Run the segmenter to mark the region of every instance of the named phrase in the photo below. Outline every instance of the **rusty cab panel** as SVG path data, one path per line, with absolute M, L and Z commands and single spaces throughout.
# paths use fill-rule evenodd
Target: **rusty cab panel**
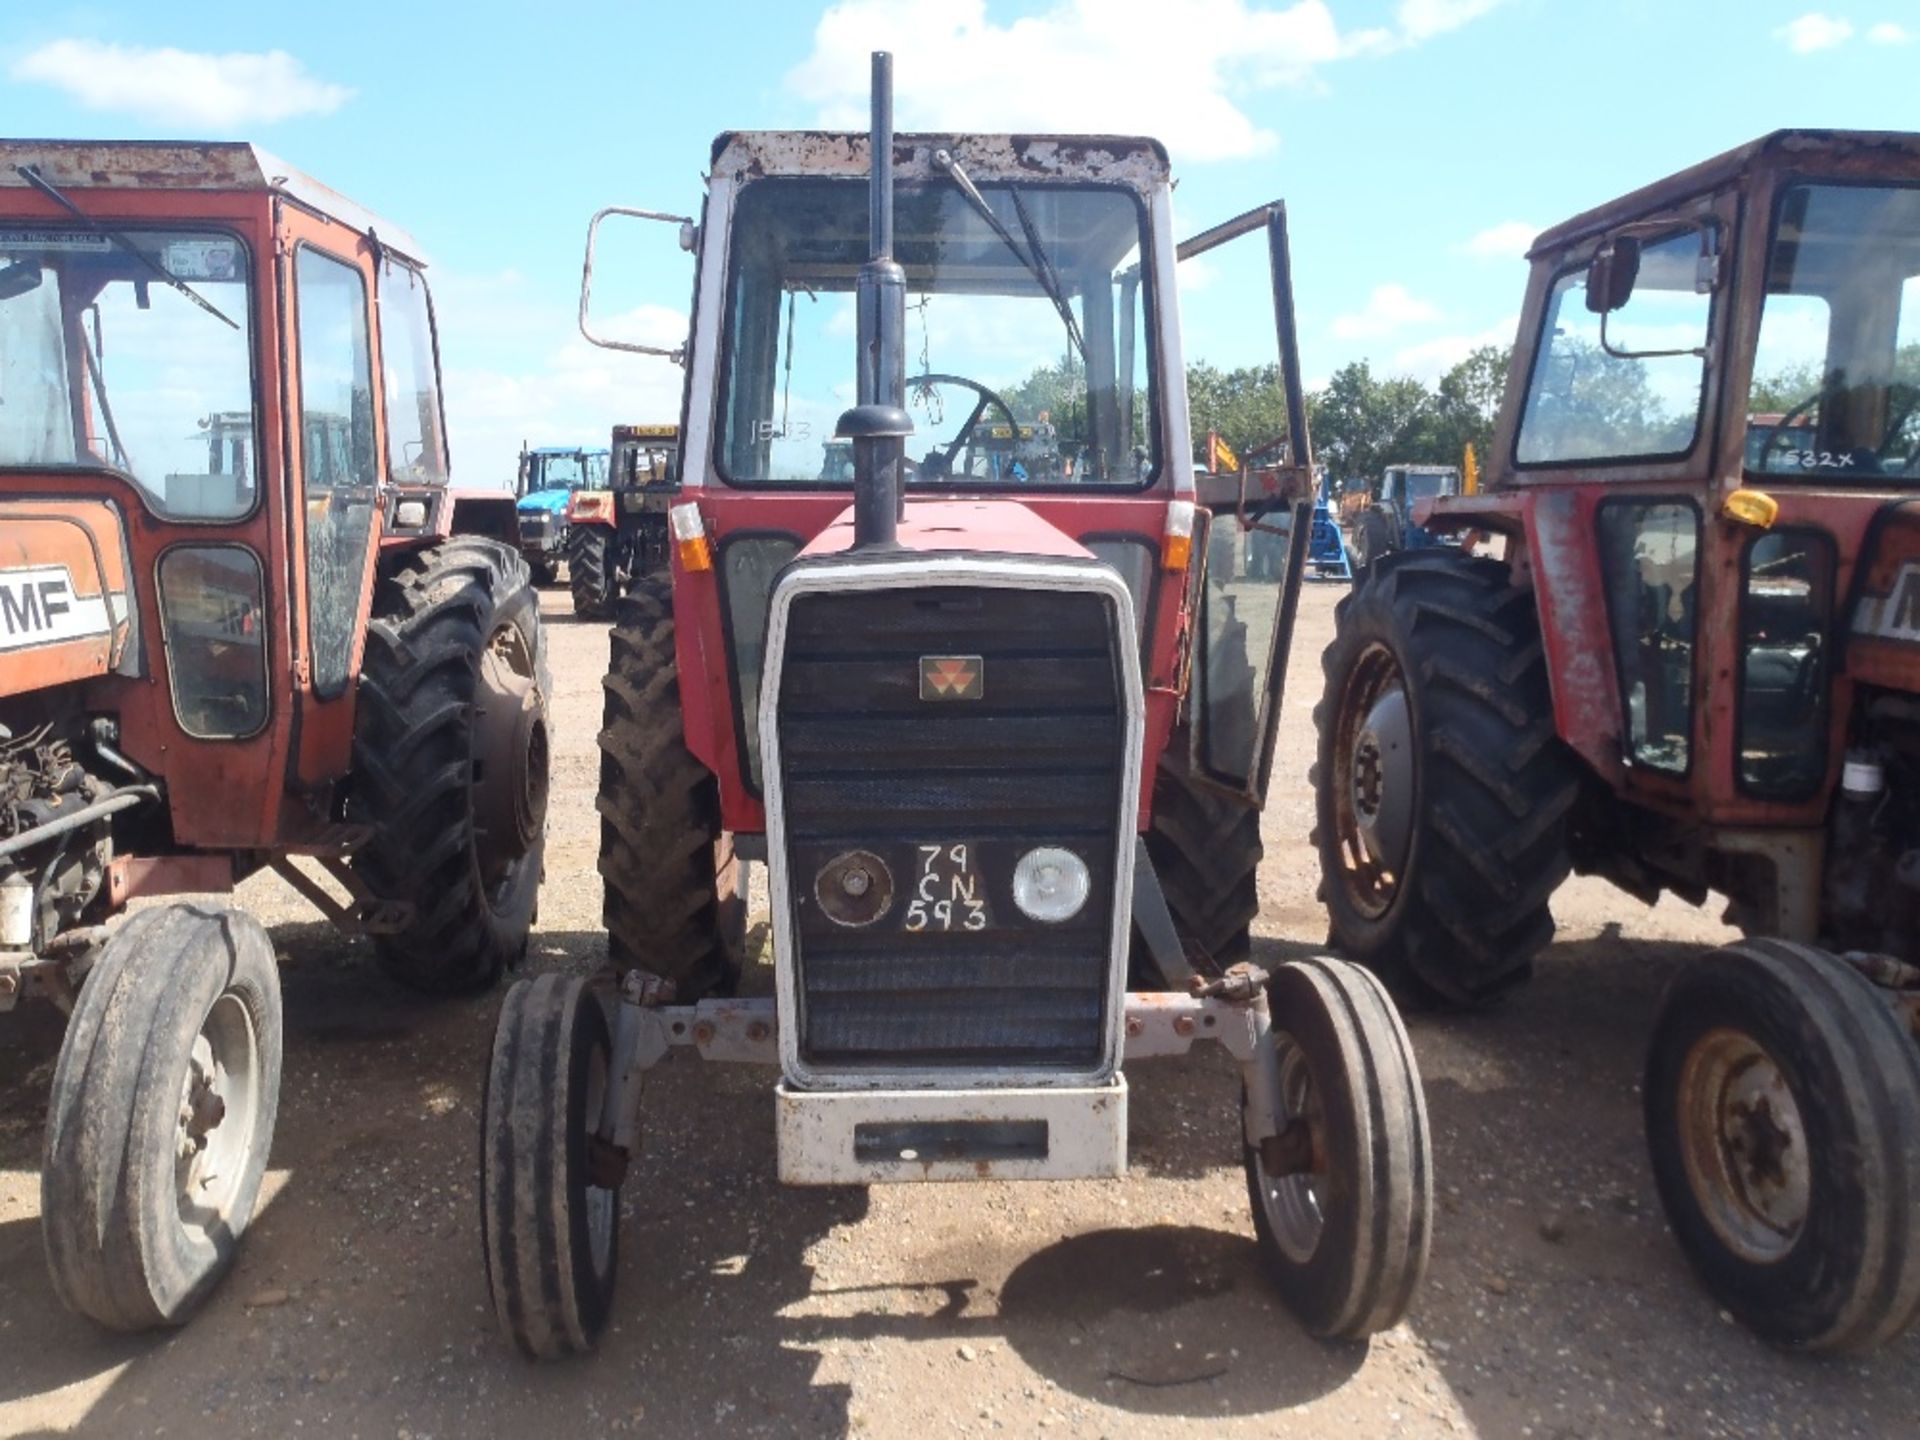
M 1859 374 L 1863 360 L 1845 349 L 1871 330 L 1879 347 L 1881 419 L 1898 344 L 1920 341 L 1920 303 L 1912 283 L 1896 337 L 1899 285 L 1864 299 L 1851 275 L 1861 245 L 1920 271 L 1920 235 L 1905 216 L 1920 175 L 1920 137 L 1793 132 L 1768 137 L 1563 224 L 1536 241 L 1526 302 L 1483 493 L 1435 503 L 1434 524 L 1502 534 L 1516 575 L 1537 597 L 1560 735 L 1611 788 L 1649 809 L 1726 826 L 1819 825 L 1844 743 L 1856 645 L 1839 664 L 1837 619 L 1881 508 L 1919 480 L 1903 440 L 1834 445 L 1864 386 L 1836 389 L 1838 373 Z M 1890 198 L 1875 221 L 1848 207 L 1868 195 Z
M 201 849 L 262 849 L 297 842 L 328 824 L 331 785 L 350 765 L 352 688 L 384 510 L 410 492 L 427 496 L 395 543 L 417 544 L 449 526 L 437 368 L 423 280 L 413 307 L 424 319 L 381 377 L 379 301 L 418 270 L 402 251 L 379 248 L 363 211 L 250 146 L 0 142 L 6 153 L 0 197 L 10 251 L 36 272 L 20 283 L 34 289 L 61 394 L 26 453 L 5 455 L 0 504 L 86 517 L 113 559 L 104 563 L 132 594 L 126 634 L 78 696 L 85 710 L 118 717 L 123 753 L 166 781 L 172 842 Z M 15 164 L 33 165 L 64 200 L 15 180 Z M 386 413 L 395 394 L 403 420 L 389 432 Z

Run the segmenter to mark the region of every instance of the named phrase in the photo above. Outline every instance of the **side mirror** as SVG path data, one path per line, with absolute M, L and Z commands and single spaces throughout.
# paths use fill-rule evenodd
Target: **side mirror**
M 1622 235 L 1609 240 L 1594 257 L 1588 268 L 1585 295 L 1586 308 L 1593 313 L 1602 315 L 1622 309 L 1632 295 L 1640 268 L 1642 245 L 1637 237 Z
M 676 226 L 679 248 L 692 253 L 698 242 L 698 224 L 690 217 L 623 207 L 607 207 L 597 212 L 590 220 L 585 252 L 579 309 L 579 327 L 584 338 L 594 345 L 610 349 L 665 357 L 677 364 L 685 363 L 686 345 L 666 348 L 595 334 L 589 322 L 596 240 L 600 226 L 607 217 L 615 215 Z

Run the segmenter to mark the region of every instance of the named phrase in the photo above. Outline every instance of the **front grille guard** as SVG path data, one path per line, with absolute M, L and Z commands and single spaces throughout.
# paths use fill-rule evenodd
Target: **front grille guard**
M 795 564 L 782 574 L 771 595 L 758 715 L 767 820 L 769 889 L 775 963 L 780 1063 L 791 1086 L 813 1090 L 1072 1087 L 1106 1083 L 1119 1069 L 1132 908 L 1135 838 L 1144 749 L 1144 698 L 1132 597 L 1118 573 L 1101 562 L 994 556 L 915 554 L 876 560 L 870 554 Z M 1105 998 L 1100 1059 L 1090 1070 L 916 1066 L 842 1068 L 811 1065 L 801 1053 L 803 997 L 795 928 L 778 730 L 778 709 L 790 606 L 798 595 L 823 591 L 910 590 L 944 585 L 1093 592 L 1113 605 L 1125 724 L 1107 963 L 1109 979 Z

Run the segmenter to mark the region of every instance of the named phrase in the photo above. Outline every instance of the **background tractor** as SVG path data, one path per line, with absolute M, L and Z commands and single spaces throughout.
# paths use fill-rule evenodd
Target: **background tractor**
M 627 211 L 680 226 L 699 268 L 687 367 L 670 574 L 637 579 L 612 626 L 599 799 L 610 967 L 592 981 L 555 974 L 511 989 L 496 1032 L 483 1109 L 481 1200 L 487 1271 L 502 1331 L 535 1356 L 586 1348 L 607 1318 L 616 1268 L 620 1181 L 640 1157 L 642 1078 L 671 1049 L 775 1065 L 776 1167 L 790 1184 L 1105 1177 L 1126 1166 L 1127 1061 L 1222 1042 L 1242 1066 L 1245 1171 L 1261 1256 L 1285 1298 L 1317 1334 L 1359 1337 L 1403 1314 L 1424 1268 L 1432 1201 L 1425 1108 L 1406 1035 L 1384 989 L 1359 967 L 1320 959 L 1259 969 L 1250 962 L 1261 805 L 1278 721 L 1282 653 L 1302 566 L 1311 463 L 1295 349 L 1283 208 L 1265 205 L 1175 248 L 1167 155 L 1148 139 L 892 133 L 888 57 L 876 56 L 872 135 L 725 133 L 714 143 L 701 219 Z M 1235 507 L 1210 515 L 1195 495 L 1175 293 L 1175 261 L 1252 232 L 1268 236 L 1296 475 L 1239 512 L 1288 536 L 1283 574 L 1248 578 Z M 741 998 L 744 859 L 768 865 L 775 994 Z M 942 339 L 909 380 L 904 358 L 908 299 Z M 1038 331 L 1034 350 L 1007 349 L 1007 336 Z
M 1362 569 L 1385 555 L 1404 550 L 1418 550 L 1445 543 L 1458 543 L 1457 537 L 1446 537 L 1430 532 L 1415 519 L 1416 508 L 1434 499 L 1461 494 L 1460 472 L 1452 467 L 1405 465 L 1387 466 L 1380 477 L 1369 480 L 1364 499 L 1352 511 L 1353 542 L 1351 548 L 1354 565 Z
M 608 451 L 566 447 L 523 448 L 519 458 L 515 488 L 518 547 L 537 585 L 553 585 L 568 554 L 569 507 L 573 495 L 580 490 L 604 491 L 608 480 Z
M 1342 604 L 1319 713 L 1318 845 L 1335 942 L 1411 994 L 1459 1006 L 1488 1002 L 1520 982 L 1554 930 L 1548 901 L 1570 870 L 1602 875 L 1649 903 L 1663 890 L 1699 903 L 1716 891 L 1749 939 L 1683 965 L 1654 1020 L 1642 1089 L 1653 1169 L 1673 1232 L 1725 1308 L 1773 1341 L 1817 1350 L 1866 1347 L 1911 1323 L 1920 1289 L 1920 674 L 1920 136 L 1786 131 L 1717 158 L 1549 230 L 1532 247 L 1530 283 L 1485 493 L 1432 502 L 1427 527 L 1497 537 L 1498 559 L 1438 548 L 1380 558 Z
M 668 512 L 677 490 L 677 425 L 622 425 L 612 427 L 609 488 L 574 491 L 566 508 L 566 556 L 575 614 L 584 618 L 610 619 L 614 604 L 635 577 L 666 572 L 668 565 Z
M 125 1330 L 181 1322 L 230 1262 L 255 1205 L 274 1129 L 282 1055 L 281 1001 L 271 941 L 250 916 L 206 898 L 160 904 L 111 923 L 136 898 L 224 892 L 262 866 L 280 871 L 345 930 L 373 934 L 378 961 L 399 981 L 432 993 L 482 989 L 523 952 L 540 877 L 547 758 L 541 629 L 525 566 L 511 548 L 511 500 L 450 491 L 431 307 L 417 247 L 400 231 L 247 144 L 0 142 L 0 595 L 0 1011 L 37 999 L 69 1011 L 47 1122 L 40 1217 L 56 1292 L 100 1324 Z M 292 860 L 308 855 L 349 895 L 344 904 Z

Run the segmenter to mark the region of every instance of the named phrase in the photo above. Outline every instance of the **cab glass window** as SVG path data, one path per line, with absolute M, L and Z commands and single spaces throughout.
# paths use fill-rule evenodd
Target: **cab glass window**
M 397 483 L 420 484 L 444 483 L 448 476 L 445 437 L 436 363 L 435 335 L 431 303 L 424 277 L 412 268 L 389 257 L 383 261 L 378 286 L 389 474 Z
M 213 739 L 238 738 L 255 734 L 267 721 L 267 678 L 261 568 L 255 553 L 238 545 L 174 547 L 163 554 L 158 571 L 167 661 L 176 714 L 183 730 L 194 737 Z
M 1668 501 L 1603 503 L 1597 526 L 1618 675 L 1626 712 L 1626 758 L 1633 764 L 1679 775 L 1689 770 L 1694 653 L 1698 614 L 1698 514 L 1690 504 Z
M 1750 472 L 1845 483 L 1920 479 L 1920 186 L 1804 184 L 1788 188 L 1781 198 L 1769 251 L 1764 302 L 1748 403 L 1746 465 Z
M 1691 451 L 1700 428 L 1712 303 L 1712 263 L 1702 246 L 1717 250 L 1717 231 L 1691 227 L 1642 246 L 1638 272 L 1625 305 L 1603 316 L 1588 309 L 1586 266 L 1571 269 L 1555 280 L 1540 333 L 1516 447 L 1516 461 L 1523 466 L 1676 457 Z
M 130 477 L 151 509 L 172 519 L 235 519 L 253 509 L 258 487 L 248 252 L 237 236 L 217 231 L 124 229 L 110 235 L 75 224 L 0 229 L 0 467 L 73 467 L 114 470 Z
M 1810 797 L 1825 779 L 1828 762 L 1829 633 L 1834 589 L 1834 544 L 1826 534 L 1811 531 L 1775 530 L 1756 539 L 1746 553 L 1741 618 L 1742 640 L 1739 733 L 1739 780 L 1744 791 L 1767 799 L 1794 800 Z
M 358 269 L 303 245 L 296 255 L 296 287 L 300 375 L 302 469 L 313 687 L 322 698 L 342 692 L 348 682 L 373 514 L 376 474 L 366 285 Z

